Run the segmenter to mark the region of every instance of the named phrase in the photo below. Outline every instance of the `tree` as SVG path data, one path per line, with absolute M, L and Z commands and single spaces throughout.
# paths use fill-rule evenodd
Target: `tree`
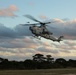
M 1 58 L 0 58 L 0 63 L 5 59 Z
M 51 55 L 46 55 L 46 58 L 47 62 L 51 62 L 52 63 L 54 59 L 54 57 L 53 59 Z
M 39 62 L 43 62 L 45 58 L 43 54 L 36 54 L 33 56 L 33 60 Z
M 70 59 L 69 59 L 68 63 L 68 67 L 76 67 L 76 60 Z
M 45 64 L 44 66 L 45 60 L 45 58 L 43 54 L 35 54 L 33 57 L 33 62 L 34 60 L 36 69 L 40 69 L 44 68 Z
M 67 61 L 66 60 L 62 58 L 57 58 L 59 59 L 56 59 L 55 63 L 59 66 L 57 67 L 62 67 L 63 68 L 67 67 Z
M 26 59 L 24 62 L 25 69 L 35 69 L 35 62 L 34 64 L 33 60 L 29 59 Z

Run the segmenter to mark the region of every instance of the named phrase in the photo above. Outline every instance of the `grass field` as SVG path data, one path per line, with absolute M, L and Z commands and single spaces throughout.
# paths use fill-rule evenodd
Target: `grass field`
M 76 69 L 45 69 L 43 70 L 0 70 L 0 75 L 76 75 Z

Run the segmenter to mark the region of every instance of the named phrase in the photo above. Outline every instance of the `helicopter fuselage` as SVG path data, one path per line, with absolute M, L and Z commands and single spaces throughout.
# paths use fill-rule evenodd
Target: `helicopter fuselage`
M 29 28 L 33 34 L 37 37 L 40 37 L 38 36 L 43 37 L 45 37 L 43 38 L 49 39 L 53 41 L 57 41 L 60 42 L 62 40 L 60 39 L 64 37 L 62 36 L 61 35 L 58 39 L 52 35 L 53 34 L 49 32 L 46 27 L 40 26 L 30 26 Z
M 60 39 L 64 37 L 62 36 L 58 37 L 60 38 L 55 38 L 53 35 L 52 37 L 52 33 L 48 31 L 49 30 L 45 27 L 48 26 L 45 24 L 50 24 L 52 22 L 42 22 L 34 18 L 34 17 L 30 15 L 26 15 L 24 16 L 36 22 L 39 22 L 37 23 L 31 24 L 27 24 L 30 25 L 29 29 L 32 33 L 33 34 L 37 37 L 40 37 L 38 36 L 43 37 L 45 37 L 43 38 L 49 39 L 53 41 L 57 41 L 60 42 L 62 40 Z M 36 25 L 40 24 L 40 26 L 38 26 Z M 27 26 L 25 25 L 24 25 L 22 26 Z M 29 23 L 29 22 L 28 21 L 28 23 Z
M 47 27 L 41 26 L 30 26 L 29 28 L 34 35 L 38 36 L 42 36 L 44 34 L 48 34 L 48 35 L 53 33 L 49 33 L 49 31 L 45 28 Z

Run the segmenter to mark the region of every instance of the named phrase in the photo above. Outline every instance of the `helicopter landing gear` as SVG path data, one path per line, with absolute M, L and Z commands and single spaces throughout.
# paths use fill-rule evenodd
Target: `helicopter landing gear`
M 32 36 L 35 38 L 41 40 L 41 37 L 37 36 Z

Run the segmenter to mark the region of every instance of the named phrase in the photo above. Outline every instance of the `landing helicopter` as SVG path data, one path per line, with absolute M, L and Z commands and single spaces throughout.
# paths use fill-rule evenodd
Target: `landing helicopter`
M 41 37 L 45 38 L 50 40 L 59 42 L 63 40 L 60 40 L 64 37 L 62 36 L 61 36 L 58 38 L 54 37 L 52 32 L 48 31 L 49 30 L 45 27 L 49 25 L 46 25 L 51 23 L 53 22 L 47 22 L 45 23 L 38 20 L 33 17 L 34 16 L 28 15 L 23 15 L 26 17 L 36 22 L 38 22 L 38 23 L 30 24 L 30 22 L 27 23 L 29 24 L 21 24 L 19 25 L 25 26 L 29 26 L 29 29 L 32 33 L 33 34 L 35 35 L 33 36 L 39 39 L 41 39 Z M 37 25 L 39 24 L 40 26 Z

